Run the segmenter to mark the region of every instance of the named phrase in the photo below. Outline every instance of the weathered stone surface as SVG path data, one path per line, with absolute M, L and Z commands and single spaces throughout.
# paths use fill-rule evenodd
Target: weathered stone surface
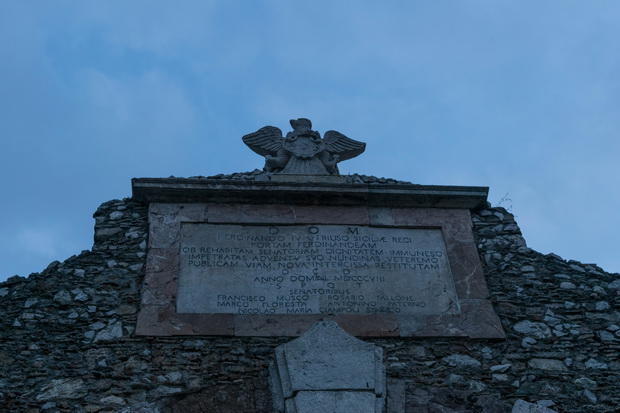
M 511 413 L 557 413 L 556 411 L 543 406 L 527 402 L 523 400 L 519 399 L 515 403 L 512 409 Z
M 401 208 L 423 208 L 428 207 L 440 209 L 447 208 L 474 209 L 484 207 L 488 193 L 487 187 L 439 186 L 418 185 L 387 179 L 355 175 L 347 178 L 344 184 L 342 180 L 332 181 L 311 181 L 300 182 L 295 180 L 277 181 L 269 174 L 258 173 L 266 179 L 255 179 L 257 175 L 251 174 L 248 178 L 230 179 L 214 177 L 174 178 L 132 178 L 133 199 L 139 202 L 162 203 L 176 203 L 180 202 L 195 203 L 235 204 L 251 198 L 258 204 L 322 205 L 327 206 L 343 205 L 348 206 L 391 206 Z
M 499 365 L 492 366 L 488 369 L 493 372 L 505 372 L 509 370 L 512 366 L 512 364 L 503 364 Z
M 273 411 L 266 370 L 277 346 L 291 340 L 275 336 L 231 337 L 229 332 L 219 336 L 141 337 L 131 333 L 138 315 L 116 313 L 123 304 L 140 308 L 140 290 L 145 276 L 148 209 L 130 200 L 117 200 L 104 203 L 95 214 L 96 228 L 120 228 L 112 236 L 96 241 L 92 248 L 29 277 L 12 277 L 0 285 L 0 407 L 1 411 L 119 411 L 147 413 L 175 408 L 179 411 L 213 411 L 213 405 L 221 412 L 266 412 Z M 384 350 L 388 378 L 404 381 L 404 408 L 396 411 L 509 412 L 518 397 L 538 405 L 551 399 L 555 405 L 543 405 L 560 412 L 615 413 L 620 402 L 620 342 L 601 339 L 601 332 L 616 334 L 620 320 L 620 277 L 593 265 L 568 262 L 553 254 L 543 255 L 527 248 L 512 215 L 501 208 L 487 208 L 472 214 L 473 231 L 487 281 L 490 300 L 507 334 L 504 340 L 382 337 L 370 339 Z M 82 397 L 50 400 L 35 399 L 52 380 L 83 380 L 86 391 Z M 122 323 L 125 335 L 115 340 L 94 342 L 84 337 L 96 325 L 105 328 L 113 318 Z M 161 328 L 193 331 L 202 321 L 183 322 L 172 312 L 152 313 Z M 483 363 L 481 368 L 454 372 L 441 359 L 454 354 L 467 355 Z M 534 338 L 513 329 L 521 321 L 545 323 L 551 332 L 550 337 Z M 404 187 L 411 185 L 372 177 L 350 176 L 351 182 L 359 185 Z M 527 363 L 533 358 L 559 360 L 567 366 L 565 371 L 534 369 Z M 505 381 L 494 381 L 490 367 L 512 363 Z M 121 397 L 128 405 L 116 408 L 102 406 L 100 399 L 110 396 Z M 242 173 L 231 178 L 242 185 L 255 180 Z M 585 368 L 590 359 L 606 364 L 608 368 Z M 84 301 L 74 301 L 76 287 L 89 297 Z M 181 372 L 182 381 L 170 383 L 168 373 Z M 559 288 L 562 281 L 570 281 L 577 287 L 570 290 Z M 54 302 L 54 295 L 66 290 L 68 299 Z M 609 302 L 609 310 L 596 311 L 598 301 Z M 112 221 L 108 215 L 117 210 L 124 212 L 122 217 Z M 38 298 L 38 303 L 22 308 L 28 298 Z M 210 181 L 228 182 L 229 177 L 218 177 Z M 118 264 L 112 268 L 106 264 L 112 260 Z
M 384 387 L 384 376 L 376 372 L 382 370 L 381 349 L 371 344 L 357 339 L 340 329 L 335 322 L 319 322 L 302 336 L 276 349 L 276 358 L 279 362 L 278 367 L 280 372 L 286 371 L 289 381 L 282 383 L 285 396 L 289 397 L 297 391 L 306 390 L 310 391 L 318 389 L 329 390 L 357 389 L 364 390 L 372 389 L 373 393 L 382 394 Z
M 441 231 L 429 229 L 406 229 L 335 225 L 271 226 L 192 224 L 182 224 L 177 306 L 178 313 L 287 314 L 433 314 L 458 313 L 457 298 Z
M 104 406 L 107 406 L 117 408 L 124 406 L 128 403 L 122 398 L 117 396 L 111 395 L 101 398 L 99 402 Z
M 588 389 L 585 389 L 583 392 L 583 397 L 589 402 L 593 404 L 597 404 L 598 400 L 598 399 L 594 393 Z
M 341 413 L 348 413 L 352 412 L 361 413 L 377 413 L 375 404 L 376 400 L 375 395 L 369 392 L 349 391 L 300 391 L 289 404 L 286 411 L 298 413 L 315 413 L 319 409 L 326 412 Z
M 178 325 L 178 320 L 187 320 L 186 314 L 194 312 L 233 314 L 235 328 L 229 333 L 236 335 L 288 335 L 306 329 L 307 325 L 292 327 L 298 314 L 315 314 L 314 322 L 324 315 L 359 315 L 360 320 L 345 324 L 348 331 L 364 336 L 451 336 L 500 338 L 504 336 L 503 328 L 490 304 L 482 267 L 473 242 L 471 217 L 468 211 L 444 209 L 416 209 L 390 208 L 383 211 L 391 217 L 388 229 L 354 225 L 369 222 L 371 207 L 350 206 L 346 208 L 333 206 L 275 205 L 245 205 L 209 204 L 196 210 L 191 219 L 187 213 L 195 204 L 175 203 L 172 207 L 150 207 L 153 223 L 169 222 L 168 231 L 177 232 L 152 245 L 175 245 L 177 248 L 151 248 L 148 255 L 142 302 L 151 307 L 140 312 L 136 331 L 140 334 L 193 334 L 210 331 L 209 326 L 202 325 L 168 328 L 170 324 Z M 349 230 L 376 233 L 409 232 L 442 233 L 435 244 L 440 245 L 445 240 L 443 255 L 449 262 L 442 273 L 449 274 L 439 299 L 416 300 L 411 294 L 403 296 L 402 291 L 416 291 L 418 296 L 430 298 L 438 280 L 422 280 L 404 275 L 398 278 L 415 283 L 415 289 L 403 284 L 402 280 L 376 273 L 393 271 L 397 266 L 438 264 L 417 262 L 436 258 L 393 255 L 404 248 L 379 248 L 385 257 L 374 256 L 369 258 L 385 262 L 358 262 L 367 257 L 351 253 L 349 258 L 359 260 L 355 262 L 321 262 L 309 255 L 328 257 L 326 245 L 316 253 L 273 263 L 263 251 L 279 251 L 283 248 L 257 248 L 246 241 L 245 245 L 221 246 L 231 240 L 201 240 L 201 246 L 188 245 L 181 247 L 182 228 L 196 227 L 202 229 L 194 231 L 204 237 L 204 227 L 222 228 L 228 225 L 245 230 L 253 228 L 282 232 L 293 231 L 288 236 L 300 236 L 298 231 L 307 228 L 330 228 L 331 225 L 307 224 L 322 218 L 330 222 L 337 218 L 349 223 Z M 223 266 L 208 265 L 188 271 L 189 262 L 208 263 L 202 258 L 228 257 L 219 261 Z M 251 251 L 251 256 L 232 262 L 233 255 L 224 251 Z M 379 328 L 379 319 L 391 315 L 398 325 Z M 230 292 L 213 296 L 216 285 L 225 285 Z M 300 249 L 300 240 L 286 240 L 280 243 Z M 412 239 L 406 236 L 398 237 L 387 234 L 385 244 L 394 244 L 393 239 Z M 186 248 L 181 261 L 180 285 L 177 259 L 181 248 Z M 232 265 L 246 265 L 245 270 L 236 273 Z M 264 301 L 242 302 L 245 297 L 255 297 Z M 368 323 L 365 315 L 376 315 L 378 320 Z M 148 318 L 149 327 L 145 326 L 147 313 L 160 315 Z M 354 265 L 350 268 L 333 267 L 333 264 Z M 349 294 L 330 294 L 326 291 L 343 291 Z M 253 314 L 253 320 L 235 319 Z M 170 321 L 158 317 L 170 313 Z M 226 282 L 233 274 L 237 283 Z M 208 249 L 212 254 L 201 253 L 199 248 Z M 359 265 L 375 265 L 372 270 Z M 258 325 L 256 320 L 263 320 L 267 325 Z M 350 217 L 344 212 L 348 209 L 353 210 Z M 272 268 L 291 264 L 291 268 Z M 154 238 L 159 236 L 156 231 L 150 233 Z M 361 248 L 347 249 L 359 253 Z M 433 316 L 424 319 L 420 314 Z M 395 284 L 399 293 L 393 293 Z M 164 327 L 155 326 L 159 321 Z M 332 228 L 345 228 L 341 225 Z
M 481 362 L 467 355 L 453 355 L 446 357 L 442 360 L 451 367 L 455 367 L 458 369 L 477 369 L 481 367 Z
M 306 206 L 300 205 L 295 207 L 295 223 L 302 224 L 326 224 L 349 225 L 369 225 L 370 223 L 368 212 L 368 208 L 364 207 L 346 207 L 338 206 L 327 208 L 319 208 L 311 206 Z
M 482 268 L 474 242 L 450 242 L 448 245 L 448 256 L 450 261 L 456 289 L 458 296 L 463 299 L 486 299 L 489 295 Z
M 173 301 L 176 296 L 177 285 L 178 249 L 159 249 L 151 248 L 148 256 L 141 301 L 143 305 L 157 305 L 164 306 Z
M 567 369 L 565 365 L 561 360 L 547 359 L 538 358 L 534 358 L 529 360 L 528 364 L 530 368 L 537 369 L 547 370 L 554 371 L 566 371 Z
M 266 378 L 245 378 L 237 379 L 234 383 L 226 382 L 220 383 L 216 386 L 209 386 L 193 392 L 175 396 L 158 405 L 145 406 L 144 413 L 151 413 L 158 410 L 163 412 L 167 411 L 189 413 L 208 413 L 216 411 L 218 413 L 235 413 L 242 412 L 273 413 L 273 405 L 268 383 Z
M 9 356 L 7 353 L 0 351 L 0 366 L 5 368 L 11 365 L 15 362 L 15 359 L 14 358 Z
M 460 412 L 466 412 L 505 413 L 510 411 L 510 405 L 490 395 L 484 395 L 472 389 L 455 389 L 447 387 L 426 386 L 422 388 L 413 384 L 406 389 L 407 397 L 405 409 L 400 411 L 411 413 L 424 412 L 443 412 L 447 413 Z
M 355 338 L 344 331 L 334 322 L 327 321 L 317 323 L 302 336 L 276 349 L 275 363 L 270 370 L 270 378 L 274 401 L 274 406 L 277 411 L 296 412 L 309 412 L 318 405 L 325 406 L 327 411 L 345 411 L 346 405 L 355 406 L 354 411 L 382 412 L 385 401 L 385 370 L 382 360 L 382 350 L 378 347 Z
M 574 384 L 584 389 L 593 389 L 597 387 L 597 383 L 594 381 L 586 377 L 580 377 L 574 381 Z
M 399 413 L 405 411 L 406 401 L 406 390 L 404 381 L 401 379 L 388 378 L 386 382 L 387 388 L 386 413 Z
M 102 241 L 113 236 L 117 234 L 121 231 L 119 228 L 102 228 L 100 229 L 96 229 L 95 232 L 95 236 L 94 234 L 95 241 Z
M 607 287 L 608 289 L 619 290 L 620 290 L 620 279 L 616 280 L 615 280 L 609 283 Z
M 108 341 L 117 339 L 122 337 L 123 333 L 122 324 L 119 320 L 101 330 L 95 335 L 94 340 L 95 342 L 100 341 Z
M 593 358 L 591 358 L 585 362 L 585 365 L 586 369 L 606 370 L 608 369 L 608 365 L 606 363 L 598 361 Z
M 343 314 L 345 315 L 325 316 L 324 320 L 332 320 L 338 323 L 339 326 L 353 336 L 362 337 L 375 337 L 379 336 L 384 337 L 396 337 L 400 336 L 400 326 L 398 317 L 394 314 L 357 316 Z
M 486 300 L 464 299 L 459 301 L 461 309 L 461 314 L 455 315 L 451 314 L 431 315 L 424 318 L 413 316 L 398 316 L 399 320 L 399 325 L 402 336 L 435 337 L 447 336 L 458 337 L 483 338 L 498 339 L 504 338 L 504 333 L 501 322 L 493 310 L 490 303 Z
M 243 136 L 243 142 L 251 149 L 260 155 L 265 156 L 265 164 L 264 171 L 285 174 L 318 175 L 339 175 L 337 163 L 357 156 L 365 151 L 365 144 L 351 139 L 336 131 L 325 131 L 325 138 L 321 139 L 320 134 L 316 131 L 311 130 L 312 124 L 310 120 L 305 118 L 289 121 L 294 130 L 283 137 L 280 129 L 272 126 L 266 126 L 253 133 Z
M 136 333 L 140 335 L 159 336 L 182 335 L 233 335 L 235 328 L 235 320 L 231 314 L 180 314 L 173 311 L 170 306 L 143 305 L 138 316 L 138 322 L 136 328 Z
M 84 381 L 80 379 L 57 379 L 50 382 L 42 387 L 40 393 L 36 395 L 36 401 L 43 401 L 69 399 L 78 399 L 84 396 L 87 391 Z
M 560 288 L 564 289 L 568 289 L 571 290 L 576 288 L 575 284 L 571 282 L 565 281 L 560 284 Z
M 545 338 L 551 337 L 551 332 L 550 328 L 546 324 L 539 322 L 532 322 L 528 320 L 524 320 L 519 322 L 514 325 L 514 330 L 520 333 L 542 339 Z
M 286 205 L 258 205 L 236 204 L 232 205 L 222 204 L 208 204 L 209 218 L 208 222 L 213 223 L 238 223 L 257 224 L 262 223 L 295 224 L 295 210 L 292 206 Z

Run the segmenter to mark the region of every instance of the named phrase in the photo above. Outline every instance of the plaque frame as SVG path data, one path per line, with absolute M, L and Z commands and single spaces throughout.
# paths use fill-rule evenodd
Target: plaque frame
M 335 196 L 336 201 L 317 204 L 316 197 L 308 196 L 299 200 L 298 192 L 292 191 L 295 196 L 289 197 L 281 184 L 272 181 L 269 190 L 279 190 L 259 204 L 251 195 L 254 189 L 264 195 L 265 185 L 253 187 L 243 183 L 244 192 L 237 194 L 232 204 L 230 192 L 220 197 L 210 192 L 210 196 L 204 197 L 205 191 L 211 191 L 216 183 L 219 190 L 228 183 L 218 180 L 191 181 L 189 185 L 179 185 L 179 177 L 173 181 L 161 179 L 162 192 L 154 191 L 152 179 L 144 180 L 134 179 L 134 198 L 149 202 L 149 238 L 146 271 L 136 329 L 136 335 L 154 336 L 203 335 L 232 336 L 300 336 L 318 320 L 334 320 L 351 335 L 371 337 L 461 337 L 495 339 L 504 339 L 505 335 L 500 321 L 493 309 L 472 230 L 472 222 L 469 210 L 481 205 L 481 192 L 486 203 L 486 188 L 468 187 L 432 187 L 438 198 L 429 203 L 429 188 L 416 185 L 398 185 L 398 199 L 390 199 L 388 190 L 378 201 L 346 198 L 346 190 L 360 192 L 360 185 L 320 183 L 305 185 L 315 188 L 322 197 L 328 188 Z M 176 313 L 176 303 L 181 223 L 200 223 L 262 225 L 304 225 L 313 224 L 369 226 L 393 228 L 441 229 L 444 240 L 460 310 L 460 314 L 436 314 L 421 316 L 390 314 L 357 315 L 293 314 L 272 314 L 268 315 Z M 413 192 L 409 202 L 403 202 L 402 194 L 407 191 Z M 441 208 L 433 207 L 443 200 L 451 206 Z M 459 203 L 459 196 L 463 192 L 466 198 Z M 477 189 L 477 202 L 471 201 Z M 335 186 L 343 187 L 342 191 L 333 190 Z M 422 191 L 425 197 L 416 198 Z M 237 182 L 232 182 L 235 188 L 239 189 Z

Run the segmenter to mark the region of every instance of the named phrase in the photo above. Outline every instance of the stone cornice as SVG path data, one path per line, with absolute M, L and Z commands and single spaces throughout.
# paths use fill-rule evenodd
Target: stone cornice
M 145 203 L 197 203 L 201 202 L 218 203 L 288 204 L 309 205 L 342 205 L 353 206 L 357 205 L 395 207 L 418 207 L 453 208 L 474 210 L 487 206 L 488 187 L 420 185 L 401 183 L 349 183 L 346 176 L 317 176 L 273 175 L 262 180 L 221 179 L 199 178 L 132 178 L 132 196 L 134 200 Z

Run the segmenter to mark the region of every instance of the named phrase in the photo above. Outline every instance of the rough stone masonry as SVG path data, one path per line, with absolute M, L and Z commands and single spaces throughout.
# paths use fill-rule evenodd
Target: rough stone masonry
M 0 411 L 45 412 L 268 412 L 273 410 L 268 381 L 268 364 L 273 361 L 275 348 L 290 341 L 290 337 L 245 337 L 199 336 L 151 337 L 134 335 L 145 271 L 148 236 L 147 209 L 141 204 L 129 199 L 105 202 L 95 213 L 94 247 L 25 278 L 15 276 L 0 285 Z M 471 213 L 475 239 L 489 289 L 489 297 L 507 335 L 504 340 L 388 337 L 363 339 L 382 348 L 389 386 L 397 389 L 390 404 L 405 412 L 507 412 L 534 407 L 561 412 L 615 412 L 620 404 L 620 275 L 608 273 L 595 265 L 565 260 L 553 254 L 543 255 L 528 248 L 512 215 L 503 209 L 486 207 Z M 258 171 L 213 179 L 248 181 L 269 179 L 269 174 Z M 398 184 L 392 180 L 352 175 L 345 179 L 370 185 Z

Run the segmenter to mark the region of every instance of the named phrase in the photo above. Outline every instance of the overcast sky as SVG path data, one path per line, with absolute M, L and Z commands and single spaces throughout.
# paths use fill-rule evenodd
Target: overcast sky
M 42 271 L 53 260 L 61 261 L 92 247 L 94 210 L 104 201 L 131 196 L 131 177 L 204 176 L 261 169 L 264 161 L 243 144 L 240 137 L 268 124 L 287 132 L 289 118 L 308 117 L 319 132 L 334 129 L 368 144 L 365 154 L 340 164 L 341 173 L 358 173 L 434 185 L 490 186 L 489 202 L 511 208 L 531 249 L 602 266 L 608 272 L 620 272 L 620 188 L 620 2 L 616 1 L 255 1 L 7 1 L 0 1 L 0 197 L 0 279 Z

